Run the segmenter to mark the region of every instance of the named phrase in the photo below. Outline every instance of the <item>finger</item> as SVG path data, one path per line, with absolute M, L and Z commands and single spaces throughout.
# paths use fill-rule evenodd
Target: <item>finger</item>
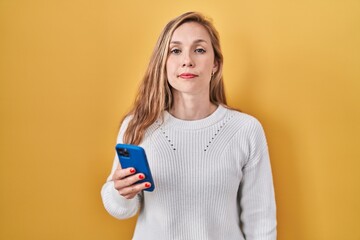
M 138 194 L 131 194 L 123 196 L 124 198 L 128 199 L 132 199 Z
M 114 185 L 115 189 L 120 190 L 120 189 L 128 187 L 135 184 L 137 182 L 144 179 L 145 177 L 145 175 L 141 173 L 140 173 L 129 176 L 128 176 L 124 178 L 117 180 L 114 181 Z
M 137 171 L 133 168 L 132 167 L 124 169 L 118 168 L 116 169 L 113 175 L 112 180 L 117 180 L 122 179 L 126 177 L 135 173 Z
M 130 199 L 134 197 L 137 194 L 143 190 L 150 187 L 152 185 L 148 182 L 146 182 L 144 183 L 134 184 L 134 185 L 124 188 L 120 190 L 119 189 L 119 194 L 128 199 Z

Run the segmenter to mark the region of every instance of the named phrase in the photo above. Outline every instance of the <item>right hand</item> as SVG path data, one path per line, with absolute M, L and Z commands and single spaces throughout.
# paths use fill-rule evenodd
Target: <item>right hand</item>
M 143 190 L 150 187 L 152 185 L 148 182 L 138 183 L 136 185 L 136 182 L 145 178 L 144 174 L 142 173 L 136 173 L 134 168 L 131 168 L 121 169 L 120 164 L 117 169 L 115 171 L 112 177 L 112 179 L 114 182 L 114 186 L 116 190 L 117 190 L 119 194 L 127 199 L 131 199 L 133 198 L 139 193 Z

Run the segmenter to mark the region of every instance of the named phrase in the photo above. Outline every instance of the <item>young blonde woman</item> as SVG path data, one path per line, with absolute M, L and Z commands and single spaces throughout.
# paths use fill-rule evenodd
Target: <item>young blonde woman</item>
M 142 191 L 150 186 L 150 182 L 136 183 L 143 178 L 143 173 L 135 172 L 133 168 L 122 169 L 115 157 L 111 173 L 103 187 L 101 193 L 105 208 L 113 216 L 119 219 L 129 218 L 139 213 L 133 239 L 152 240 L 171 240 L 175 239 L 190 240 L 236 240 L 276 240 L 276 210 L 272 176 L 266 140 L 261 124 L 253 117 L 229 108 L 226 104 L 222 75 L 223 61 L 218 34 L 210 21 L 198 13 L 188 12 L 174 19 L 167 24 L 158 40 L 132 110 L 124 119 L 116 142 L 140 145 L 145 149 L 156 187 L 153 192 Z

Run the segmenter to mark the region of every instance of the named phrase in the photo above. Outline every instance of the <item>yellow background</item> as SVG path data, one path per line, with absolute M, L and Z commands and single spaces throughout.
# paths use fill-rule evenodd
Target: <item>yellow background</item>
M 278 210 L 278 240 L 360 240 L 360 48 L 360 0 L 299 0 L 291 1 L 279 0 L 227 1 L 203 0 L 163 1 L 19 0 L 0 0 L 0 222 L 0 239 L 60 239 L 131 239 L 135 219 L 120 221 L 113 218 L 104 211 L 99 191 L 109 172 L 114 154 L 113 150 L 120 119 L 132 104 L 136 90 L 160 31 L 169 20 L 186 11 L 193 10 L 200 11 L 211 17 L 220 32 L 225 60 L 225 81 L 229 104 L 255 116 L 263 123 L 270 147 Z

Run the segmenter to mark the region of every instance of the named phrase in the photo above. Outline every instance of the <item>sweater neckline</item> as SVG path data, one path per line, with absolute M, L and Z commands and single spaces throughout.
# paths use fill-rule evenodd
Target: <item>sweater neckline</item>
M 173 127 L 183 129 L 199 129 L 208 127 L 222 120 L 224 117 L 227 110 L 224 106 L 220 105 L 219 105 L 215 111 L 213 113 L 206 117 L 201 119 L 195 120 L 185 120 L 179 119 L 170 114 L 168 111 L 164 111 L 164 122 L 166 127 Z

